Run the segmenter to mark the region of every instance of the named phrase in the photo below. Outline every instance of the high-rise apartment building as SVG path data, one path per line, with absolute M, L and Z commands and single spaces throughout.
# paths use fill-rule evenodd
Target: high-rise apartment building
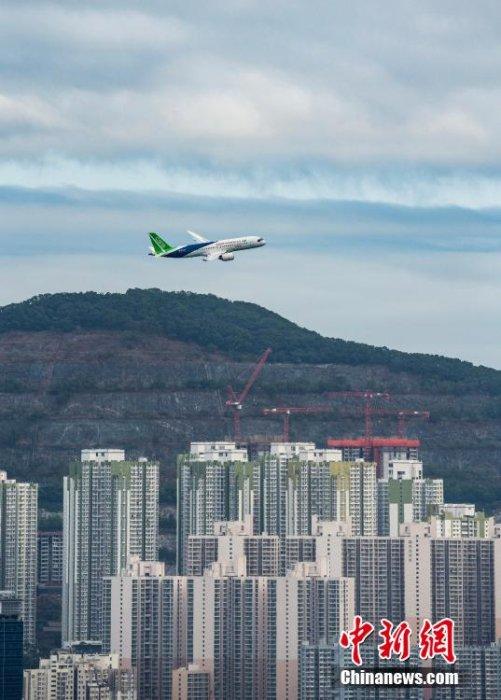
M 70 475 L 64 478 L 63 567 L 63 590 L 62 635 L 63 643 L 81 640 L 97 640 L 101 638 L 102 587 L 103 577 L 120 573 L 131 555 L 136 555 L 145 560 L 155 560 L 157 556 L 159 465 L 142 458 L 136 461 L 126 461 L 123 450 L 82 450 L 82 462 L 71 465 Z
M 376 686 L 351 684 L 341 684 L 340 675 L 342 670 L 350 671 L 357 668 L 351 659 L 350 651 L 344 650 L 337 644 L 304 644 L 301 649 L 300 662 L 300 700 L 422 700 L 436 696 L 425 695 L 425 691 L 419 687 Z M 380 660 L 375 647 L 364 644 L 362 648 L 363 668 L 369 670 L 377 667 L 382 670 L 386 668 L 399 669 L 403 671 L 416 669 L 421 665 L 416 648 L 411 649 L 411 654 L 409 659 L 402 663 L 397 657 L 389 660 Z
M 475 507 L 468 504 L 444 504 L 439 509 L 438 514 L 429 518 L 432 525 L 432 533 L 435 537 L 458 538 L 487 538 L 492 536 L 494 525 L 494 518 L 487 518 L 483 512 L 476 512 Z
M 456 539 L 434 538 L 431 542 L 431 579 L 430 584 L 433 620 L 449 617 L 455 621 L 455 639 L 458 646 L 466 646 L 491 643 L 496 640 L 495 629 L 496 606 L 495 595 L 495 562 L 494 541 L 482 539 Z
M 401 529 L 405 550 L 406 571 L 405 580 L 407 617 L 415 615 L 417 626 L 426 618 L 437 620 L 449 616 L 455 621 L 455 638 L 457 646 L 467 646 L 490 643 L 501 637 L 501 530 L 499 526 L 494 527 L 492 536 L 488 538 L 446 538 L 433 536 L 432 524 L 422 523 L 404 524 Z
M 340 690 L 336 685 L 335 669 L 337 661 L 336 650 L 336 645 L 324 644 L 312 644 L 304 643 L 300 648 L 299 693 L 299 699 L 304 700 L 337 700 Z
M 425 618 L 437 620 L 449 616 L 456 621 L 456 643 L 463 646 L 489 643 L 495 640 L 501 628 L 501 549 L 500 528 L 495 528 L 496 535 L 487 539 L 434 537 L 431 525 L 426 523 L 407 523 L 401 526 L 401 537 L 350 537 L 344 529 L 344 523 L 317 522 L 313 527 L 316 534 L 316 562 L 326 561 L 329 575 L 351 577 L 355 582 L 355 612 L 375 625 L 384 617 L 396 623 L 407 619 L 415 635 Z
M 216 561 L 234 561 L 245 560 L 245 568 L 247 576 L 278 576 L 280 560 L 280 541 L 277 535 L 253 535 L 253 518 L 250 514 L 244 521 L 230 521 L 214 524 L 214 536 L 204 535 L 189 535 L 188 543 L 187 576 L 202 576 L 206 568 Z
M 12 591 L 20 601 L 23 624 L 25 649 L 36 644 L 36 597 L 37 575 L 37 536 L 38 502 L 38 484 L 26 483 L 7 478 L 6 472 L 0 470 L 0 589 Z
M 440 509 L 444 500 L 444 487 L 443 480 L 439 478 L 422 478 L 413 480 L 412 496 L 413 506 L 413 518 L 415 522 L 425 521 L 429 518 L 431 514 Z
M 376 473 L 376 464 L 362 461 L 355 462 L 342 462 L 332 465 L 331 471 L 335 482 L 335 488 L 337 507 L 333 519 L 340 521 L 350 521 L 353 535 L 364 536 L 373 536 L 377 534 L 378 528 L 378 497 Z
M 133 672 L 122 668 L 117 654 L 80 654 L 64 651 L 55 653 L 46 659 L 40 659 L 39 668 L 26 670 L 24 674 L 24 700 L 140 700 L 135 690 Z
M 333 466 L 341 461 L 342 454 L 340 450 L 308 448 L 299 450 L 296 457 L 288 462 L 288 486 L 286 510 L 287 514 L 287 528 L 286 533 L 292 535 L 307 535 L 311 533 L 311 520 L 314 515 L 327 520 L 337 518 L 336 482 L 332 472 Z
M 219 700 L 230 698 L 261 698 L 272 697 L 293 699 L 298 697 L 298 667 L 300 647 L 303 641 L 337 640 L 341 629 L 352 622 L 354 593 L 352 580 L 330 578 L 314 563 L 298 565 L 295 570 L 282 577 L 251 577 L 218 561 L 201 577 L 193 578 L 193 659 L 198 666 L 209 671 L 213 685 L 214 699 Z
M 187 574 L 188 539 L 191 534 L 213 536 L 214 523 L 226 520 L 245 520 L 246 516 L 252 514 L 254 534 L 277 535 L 280 539 L 282 548 L 280 571 L 285 572 L 285 540 L 287 536 L 310 535 L 313 515 L 325 520 L 351 520 L 354 535 L 377 535 L 377 495 L 376 464 L 361 461 L 350 463 L 341 462 L 341 449 L 316 449 L 313 443 L 272 443 L 269 450 L 251 462 L 246 461 L 246 454 L 233 443 L 192 443 L 190 455 L 181 455 L 178 464 L 178 572 Z
M 104 650 L 117 653 L 125 667 L 135 669 L 138 695 L 142 700 L 167 700 L 191 682 L 201 683 L 205 693 L 208 686 L 216 700 L 230 698 L 297 697 L 299 648 L 303 641 L 337 640 L 340 630 L 351 624 L 354 612 L 354 581 L 343 578 L 332 578 L 316 563 L 300 564 L 285 577 L 247 575 L 245 557 L 221 560 L 208 567 L 202 576 L 165 576 L 162 564 L 131 560 L 128 570 L 119 576 L 106 577 L 104 583 Z M 189 680 L 184 673 L 173 676 L 172 672 L 193 662 L 205 674 Z
M 21 619 L 21 605 L 14 593 L 7 591 L 0 591 L 0 700 L 21 700 L 23 689 L 23 623 Z
M 439 658 L 434 660 L 434 671 L 447 671 L 454 670 L 459 672 L 460 682 L 459 686 L 435 687 L 432 700 L 498 700 L 501 696 L 501 641 L 487 645 L 481 645 L 455 648 L 457 663 L 453 666 L 449 666 Z
M 313 535 L 307 535 L 287 536 L 284 543 L 285 551 L 285 572 L 292 570 L 298 562 L 316 561 L 316 549 L 317 537 Z
M 63 537 L 61 531 L 40 531 L 38 534 L 38 583 L 39 587 L 60 587 L 62 583 Z
M 394 621 L 399 622 L 405 619 L 405 587 L 404 542 L 401 538 L 359 537 L 343 538 L 342 549 L 342 558 L 343 564 L 342 575 L 355 579 L 355 611 L 365 619 L 376 625 L 382 617 Z
M 192 659 L 193 597 L 193 579 L 188 577 L 166 576 L 163 563 L 157 562 L 143 562 L 137 557 L 131 557 L 127 569 L 119 575 L 104 578 L 103 631 L 104 650 L 118 654 L 124 667 L 135 670 L 138 697 L 142 700 L 167 700 L 171 698 L 172 682 L 171 675 L 172 669 L 185 665 Z
M 252 464 L 248 462 L 247 451 L 237 447 L 234 443 L 191 443 L 190 454 L 179 456 L 177 471 L 178 506 L 177 515 L 177 573 L 185 573 L 188 551 L 188 535 L 213 535 L 215 522 L 243 520 L 252 510 Z
M 378 533 L 382 536 L 388 536 L 395 537 L 399 535 L 399 530 L 402 523 L 425 521 L 443 505 L 443 479 L 425 479 L 420 476 L 415 478 L 412 477 L 412 470 L 407 473 L 401 468 L 395 472 L 398 478 L 393 477 L 378 480 Z

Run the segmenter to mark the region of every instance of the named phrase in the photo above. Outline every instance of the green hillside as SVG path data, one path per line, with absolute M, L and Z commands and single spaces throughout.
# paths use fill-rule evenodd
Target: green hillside
M 173 339 L 195 343 L 210 351 L 220 351 L 233 360 L 246 360 L 254 358 L 268 346 L 274 348 L 269 362 L 312 364 L 380 365 L 396 372 L 401 371 L 450 382 L 452 391 L 456 382 L 467 383 L 469 390 L 477 390 L 491 394 L 501 394 L 501 372 L 484 367 L 476 367 L 468 362 L 439 356 L 404 352 L 333 338 L 326 338 L 315 332 L 301 327 L 270 311 L 255 304 L 187 292 L 167 292 L 156 289 L 132 289 L 124 293 L 66 293 L 39 295 L 21 303 L 11 304 L 0 308 L 0 333 L 11 331 L 49 331 L 64 332 L 94 330 L 110 330 L 135 332 L 152 335 L 163 335 Z

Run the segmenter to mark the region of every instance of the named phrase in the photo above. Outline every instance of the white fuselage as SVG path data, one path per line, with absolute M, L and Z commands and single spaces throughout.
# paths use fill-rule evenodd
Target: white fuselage
M 211 257 L 248 249 L 256 248 L 265 245 L 264 239 L 256 236 L 249 236 L 236 238 L 224 239 L 212 242 L 199 246 L 195 243 L 196 249 L 187 251 L 185 257 Z M 193 246 L 186 246 L 187 249 Z

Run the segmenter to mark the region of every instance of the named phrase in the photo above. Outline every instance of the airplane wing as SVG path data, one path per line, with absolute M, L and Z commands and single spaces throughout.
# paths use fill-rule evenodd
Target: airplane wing
M 205 238 L 199 234 L 193 231 L 187 229 L 187 233 L 198 242 L 203 243 L 208 242 L 208 239 Z
M 208 254 L 203 256 L 204 261 L 213 261 L 219 259 L 220 253 L 218 252 L 210 254 Z

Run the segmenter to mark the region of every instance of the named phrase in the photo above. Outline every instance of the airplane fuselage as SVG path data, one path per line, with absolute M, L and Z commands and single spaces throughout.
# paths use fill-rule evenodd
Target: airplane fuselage
M 161 255 L 161 257 L 183 258 L 194 257 L 201 257 L 213 259 L 217 258 L 225 260 L 221 256 L 228 255 L 238 251 L 255 248 L 262 247 L 265 243 L 264 239 L 256 236 L 242 237 L 195 243 L 180 246 L 168 252 Z

